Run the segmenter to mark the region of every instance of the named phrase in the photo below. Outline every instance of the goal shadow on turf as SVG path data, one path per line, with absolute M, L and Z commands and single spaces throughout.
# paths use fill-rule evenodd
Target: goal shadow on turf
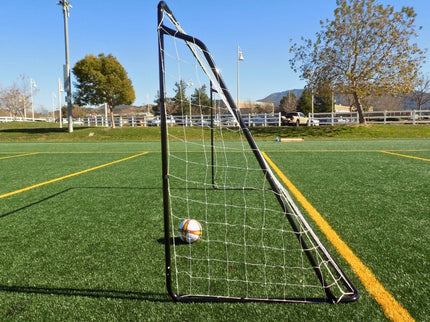
M 109 298 L 116 299 L 137 300 L 155 302 L 172 302 L 167 293 L 160 293 L 142 292 L 119 290 L 87 289 L 77 288 L 42 287 L 24 286 L 18 286 L 0 285 L 0 292 L 22 293 L 29 294 L 43 294 L 50 295 L 73 296 L 97 298 Z
M 20 212 L 21 211 L 32 207 L 54 198 L 71 191 L 78 189 L 108 189 L 131 190 L 161 190 L 161 187 L 118 187 L 96 186 L 91 186 L 87 187 L 84 186 L 80 187 L 71 187 L 58 192 L 48 196 L 44 198 L 33 202 L 18 208 L 2 214 L 0 214 L 0 219 Z
M 63 133 L 61 132 L 67 133 L 68 129 L 66 128 L 55 128 L 49 127 L 47 128 L 29 128 L 9 129 L 1 129 L 0 132 L 9 133 L 24 133 L 31 134 L 50 133 Z M 78 130 L 86 129 L 90 128 L 85 126 L 81 126 L 79 127 L 75 127 L 74 130 Z
M 74 189 L 76 188 L 69 188 L 51 195 L 42 199 L 36 201 L 29 204 L 13 210 L 0 215 L 0 219 L 6 217 L 10 215 L 15 214 L 23 210 L 30 208 L 34 206 L 42 203 L 56 197 Z
M 181 239 L 178 237 L 170 237 L 169 240 L 169 244 L 172 245 L 189 245 L 189 243 L 185 242 Z M 157 242 L 163 245 L 165 245 L 166 240 L 165 239 L 164 237 L 157 239 Z

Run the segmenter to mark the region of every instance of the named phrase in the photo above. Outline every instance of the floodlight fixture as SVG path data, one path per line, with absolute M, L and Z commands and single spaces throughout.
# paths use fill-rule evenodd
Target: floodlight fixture
M 63 10 L 67 16 L 68 17 L 70 17 L 69 9 L 73 7 L 72 6 L 69 1 L 65 0 L 60 0 L 57 4 L 57 5 L 61 5 L 63 6 Z

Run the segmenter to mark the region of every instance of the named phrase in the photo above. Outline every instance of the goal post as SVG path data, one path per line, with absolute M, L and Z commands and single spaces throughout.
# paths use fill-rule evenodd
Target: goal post
M 258 301 L 281 302 L 328 303 L 351 302 L 357 300 L 359 293 L 317 236 L 286 189 L 275 176 L 253 138 L 247 126 L 252 120 L 245 121 L 231 96 L 209 51 L 202 41 L 185 33 L 171 11 L 163 1 L 158 4 L 158 23 L 160 100 L 165 253 L 167 290 L 175 301 Z M 184 243 L 177 237 L 179 223 L 186 219 L 194 219 L 200 222 L 203 231 L 200 240 L 193 244 Z M 172 117 L 176 119 L 173 127 L 166 124 Z

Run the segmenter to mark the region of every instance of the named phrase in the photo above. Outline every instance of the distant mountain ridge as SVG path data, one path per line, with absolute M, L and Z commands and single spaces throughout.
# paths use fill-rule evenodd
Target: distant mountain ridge
M 295 94 L 295 95 L 298 100 L 301 96 L 304 90 L 305 89 L 290 89 L 292 90 L 288 90 L 280 92 L 273 93 L 266 97 L 262 99 L 261 99 L 257 101 L 264 102 L 273 102 L 276 108 L 277 107 L 281 104 L 280 103 L 281 99 L 289 93 L 291 94 Z

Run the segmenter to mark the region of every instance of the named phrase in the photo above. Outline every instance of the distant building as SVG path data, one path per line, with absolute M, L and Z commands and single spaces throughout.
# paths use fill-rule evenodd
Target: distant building
M 274 113 L 274 111 L 275 107 L 273 102 L 250 101 L 248 101 L 250 100 L 246 101 L 240 101 L 238 105 L 237 103 L 239 109 L 242 114 L 259 113 Z
M 352 106 L 348 106 L 337 104 L 335 104 L 334 109 L 335 107 L 335 112 L 338 113 L 354 112 L 355 110 L 356 109 Z M 373 107 L 369 107 L 368 110 L 368 111 L 372 112 L 373 111 Z
M 352 107 L 350 106 L 341 105 L 339 104 L 335 104 L 334 109 L 335 107 L 335 112 L 338 113 L 346 112 L 350 112 L 352 111 Z

